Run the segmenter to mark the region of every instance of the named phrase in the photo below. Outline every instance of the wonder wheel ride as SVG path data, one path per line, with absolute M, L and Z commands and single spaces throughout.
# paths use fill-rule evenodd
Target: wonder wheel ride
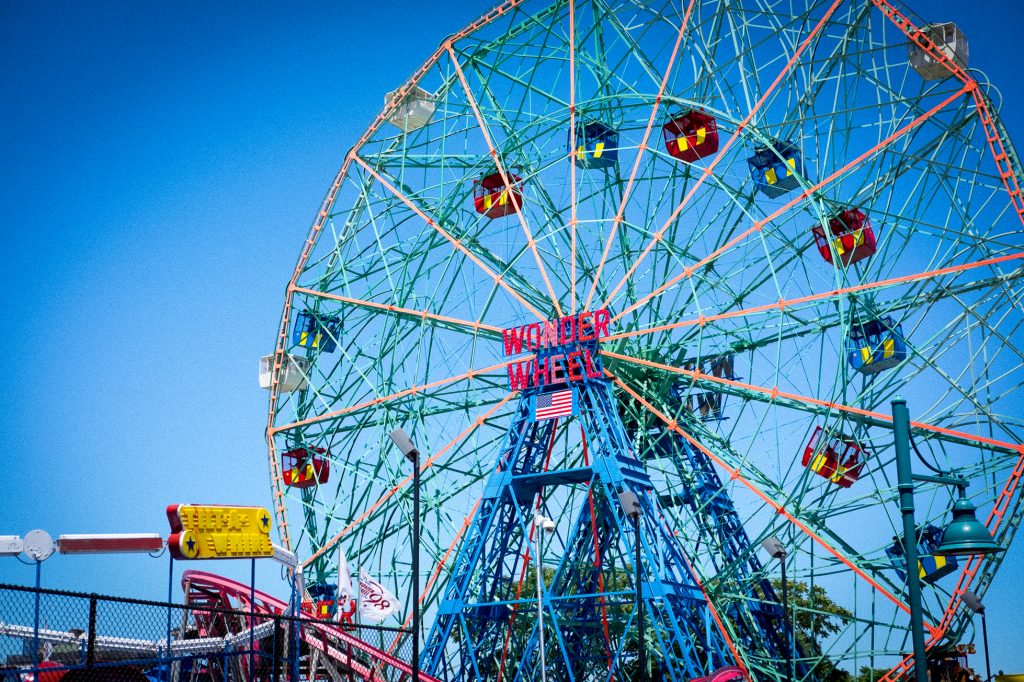
M 1023 379 L 1022 280 L 1024 202 L 1019 161 L 998 116 L 999 92 L 967 64 L 967 38 L 952 24 L 930 23 L 889 0 L 640 2 L 509 0 L 445 40 L 404 85 L 388 94 L 383 110 L 345 157 L 305 240 L 288 290 L 274 354 L 263 359 L 262 380 L 271 391 L 267 439 L 279 539 L 303 558 L 307 587 L 334 585 L 339 555 L 399 592 L 406 628 L 411 614 L 412 475 L 387 435 L 405 429 L 422 452 L 422 663 L 438 679 L 532 679 L 542 652 L 558 679 L 619 679 L 638 668 L 632 544 L 641 537 L 648 665 L 673 680 L 690 680 L 734 664 L 754 679 L 816 679 L 869 666 L 887 681 L 905 672 L 910 644 L 890 402 L 900 394 L 910 405 L 915 471 L 962 477 L 965 497 L 1004 548 L 1019 522 L 1024 426 L 1016 393 Z M 982 595 L 999 568 L 1001 553 L 950 560 L 933 553 L 957 492 L 933 480 L 916 488 L 927 647 L 937 652 L 974 636 L 960 596 L 969 589 Z M 759 546 L 775 535 L 785 546 L 796 642 L 784 635 L 774 561 Z M 634 535 L 614 496 L 634 491 L 643 510 Z M 539 628 L 535 605 L 538 551 L 547 596 Z M 533 511 L 554 521 L 540 547 Z M 561 356 L 563 376 L 546 375 L 545 361 Z M 558 384 L 572 393 L 567 404 L 549 390 Z

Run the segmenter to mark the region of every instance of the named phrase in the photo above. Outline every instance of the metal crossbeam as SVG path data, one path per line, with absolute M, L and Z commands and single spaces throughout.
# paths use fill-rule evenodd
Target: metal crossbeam
M 537 389 L 524 391 L 498 456 L 498 467 L 487 483 L 479 511 L 458 552 L 452 574 L 420 660 L 425 671 L 443 680 L 493 680 L 498 665 L 504 679 L 533 679 L 540 640 L 530 600 L 515 590 L 515 581 L 522 578 L 537 547 L 529 523 L 541 488 L 547 497 L 562 486 L 576 486 L 580 504 L 566 538 L 565 549 L 544 596 L 547 671 L 553 678 L 571 680 L 622 679 L 635 663 L 635 650 L 625 646 L 635 632 L 633 568 L 628 563 L 637 538 L 617 501 L 617 493 L 630 489 L 641 502 L 642 579 L 640 589 L 650 618 L 645 642 L 667 679 L 682 682 L 704 675 L 723 665 L 740 663 L 724 623 L 707 599 L 676 536 L 665 520 L 644 463 L 635 457 L 606 378 L 585 380 L 571 385 L 589 461 L 548 469 L 544 466 L 556 437 L 566 430 L 555 428 L 556 420 L 534 421 L 531 405 Z M 623 589 L 625 579 L 632 588 Z

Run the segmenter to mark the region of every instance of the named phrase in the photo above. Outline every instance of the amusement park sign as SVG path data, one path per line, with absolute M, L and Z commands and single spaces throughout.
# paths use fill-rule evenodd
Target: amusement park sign
M 168 506 L 167 513 L 172 533 L 168 540 L 168 546 L 174 559 L 252 558 L 274 556 L 274 550 L 270 540 L 270 514 L 266 509 L 258 507 L 193 505 L 177 504 Z
M 520 390 L 550 386 L 603 376 L 600 359 L 595 353 L 596 343 L 609 335 L 610 313 L 605 309 L 592 311 L 503 330 L 504 355 L 510 356 L 526 352 L 536 352 L 536 357 L 512 363 L 507 368 L 511 390 Z

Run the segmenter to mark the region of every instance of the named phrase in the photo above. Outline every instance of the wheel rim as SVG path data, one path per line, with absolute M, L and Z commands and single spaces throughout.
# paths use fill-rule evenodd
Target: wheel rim
M 1005 546 L 1021 513 L 1012 489 L 1020 475 L 1020 414 L 1009 401 L 1020 380 L 1020 222 L 988 144 L 990 98 L 970 89 L 974 75 L 924 82 L 907 66 L 906 35 L 885 3 L 815 3 L 798 17 L 764 2 L 737 12 L 728 3 L 648 9 L 582 1 L 548 6 L 508 2 L 444 44 L 410 82 L 436 94 L 430 123 L 406 134 L 378 119 L 352 150 L 302 252 L 283 315 L 278 353 L 310 354 L 310 391 L 272 394 L 268 437 L 274 493 L 290 504 L 292 526 L 279 511 L 279 529 L 306 557 L 311 579 L 331 581 L 335 548 L 393 585 L 408 580 L 409 475 L 385 434 L 399 424 L 423 436 L 425 605 L 428 614 L 443 591 L 445 568 L 489 473 L 515 401 L 508 392 L 499 329 L 607 304 L 617 321 L 604 360 L 620 383 L 621 404 L 639 425 L 677 421 L 715 463 L 753 544 L 776 532 L 791 546 L 793 579 L 824 587 L 850 613 L 805 664 L 886 667 L 897 664 L 907 631 L 902 582 L 885 553 L 899 527 L 887 403 L 899 390 L 910 402 L 922 458 L 970 479 L 969 494 Z M 843 351 L 854 313 L 862 320 L 889 315 L 903 327 L 910 359 L 869 378 L 851 369 Z M 879 243 L 875 255 L 848 267 L 831 266 L 816 253 L 809 229 L 845 207 L 861 207 L 871 220 Z M 817 425 L 850 435 L 872 453 L 855 485 L 843 490 L 800 465 L 800 454 Z M 659 139 L 662 122 L 695 105 L 717 118 L 722 141 L 718 154 L 690 165 L 671 158 Z M 728 582 L 737 562 L 724 562 L 690 507 L 667 510 L 703 577 L 723 576 L 713 597 L 725 611 L 750 590 Z M 1000 560 L 962 561 L 958 573 L 925 589 L 926 620 L 955 642 L 969 623 L 962 609 L 951 608 L 953 586 L 986 586 Z M 774 199 L 754 190 L 747 162 L 756 144 L 769 144 L 776 155 L 783 140 L 797 140 L 806 167 L 794 191 Z M 568 138 L 580 120 L 604 121 L 620 133 L 617 166 L 582 169 L 570 161 Z M 472 182 L 493 173 L 522 177 L 523 210 L 492 220 L 473 210 Z M 280 454 L 302 445 L 330 450 L 331 480 L 301 491 L 281 484 Z M 290 341 L 295 314 L 306 309 L 340 317 L 337 352 L 297 349 Z M 681 386 L 684 401 L 711 391 L 723 396 L 724 421 L 701 421 L 669 396 L 668 385 Z M 928 485 L 918 491 L 918 522 L 941 526 L 951 501 L 944 488 Z M 661 494 L 680 496 L 687 482 L 680 472 L 654 460 Z M 735 354 L 738 380 L 713 375 L 706 362 L 725 353 Z M 639 453 L 652 446 L 638 436 Z

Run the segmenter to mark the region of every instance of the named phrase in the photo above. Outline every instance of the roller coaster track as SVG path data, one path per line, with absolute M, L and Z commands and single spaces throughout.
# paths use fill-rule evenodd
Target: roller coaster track
M 187 604 L 195 609 L 193 615 L 199 628 L 199 637 L 221 637 L 272 621 L 272 617 L 289 614 L 289 607 L 286 603 L 239 582 L 210 573 L 190 570 L 183 573 L 182 582 Z M 308 671 L 310 679 L 316 678 L 315 667 L 322 667 L 331 680 L 354 679 L 369 682 L 395 681 L 410 678 L 412 671 L 410 664 L 359 639 L 335 624 L 304 621 L 300 633 L 301 640 L 309 647 Z M 226 616 L 220 609 L 254 614 L 252 626 L 246 623 L 247 618 Z M 420 672 L 422 682 L 439 682 L 436 678 Z

